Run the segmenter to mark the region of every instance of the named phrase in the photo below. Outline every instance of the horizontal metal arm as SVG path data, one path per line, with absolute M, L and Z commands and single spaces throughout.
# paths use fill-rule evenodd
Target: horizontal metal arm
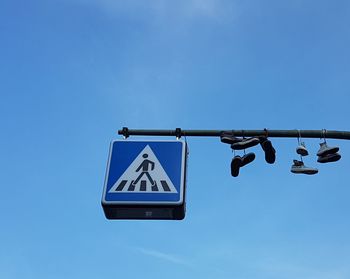
M 198 137 L 219 137 L 223 132 L 227 132 L 231 133 L 235 136 L 240 137 L 246 136 L 249 137 L 266 136 L 270 137 L 293 138 L 301 137 L 304 138 L 326 138 L 339 139 L 350 140 L 350 131 L 320 130 L 270 130 L 266 129 L 262 130 L 183 130 L 179 128 L 172 130 L 130 129 L 125 127 L 121 130 L 118 130 L 118 134 L 128 137 L 132 135 L 139 136 L 174 136 L 179 138 L 182 136 L 191 137 L 189 136 Z

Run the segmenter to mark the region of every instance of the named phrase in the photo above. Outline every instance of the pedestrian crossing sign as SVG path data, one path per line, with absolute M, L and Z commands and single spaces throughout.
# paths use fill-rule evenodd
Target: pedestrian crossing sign
M 104 188 L 103 192 L 102 203 L 105 214 L 108 219 L 183 219 L 185 211 L 185 191 L 187 148 L 186 143 L 180 140 L 170 141 L 142 141 L 116 140 L 111 143 Z

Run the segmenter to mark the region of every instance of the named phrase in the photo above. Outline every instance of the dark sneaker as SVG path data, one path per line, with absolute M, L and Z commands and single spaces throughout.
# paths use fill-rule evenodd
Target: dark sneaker
M 242 158 L 238 155 L 234 157 L 231 162 L 231 174 L 233 177 L 237 177 L 239 174 L 239 170 L 242 165 Z
M 240 141 L 232 144 L 231 143 L 231 148 L 235 150 L 241 150 L 249 148 L 254 146 L 260 143 L 260 140 L 257 138 L 245 138 Z
M 322 163 L 335 162 L 339 160 L 340 160 L 341 156 L 339 153 L 334 153 L 332 154 L 328 154 L 323 156 L 319 156 L 317 162 Z
M 247 154 L 242 157 L 242 161 L 241 166 L 242 167 L 252 162 L 252 160 L 253 162 L 255 158 L 255 154 L 253 153 L 249 153 Z
M 293 164 L 296 166 L 302 166 L 305 164 L 301 161 L 297 160 L 293 160 Z
M 294 163 L 291 168 L 291 172 L 297 174 L 304 174 L 311 175 L 316 174 L 318 173 L 318 169 L 314 168 L 306 167 L 302 161 L 294 160 L 293 161 Z
M 339 151 L 339 147 L 331 147 L 327 146 L 326 142 L 322 142 L 324 143 L 320 143 L 320 148 L 318 152 L 317 151 L 317 156 L 324 156 L 328 154 L 333 154 Z
M 302 156 L 306 156 L 309 155 L 308 150 L 307 150 L 304 142 L 300 142 L 302 143 L 296 148 L 296 153 Z
M 260 137 L 260 144 L 265 153 L 265 161 L 270 164 L 272 164 L 275 162 L 276 156 L 276 152 L 273 146 L 272 145 L 271 141 L 269 140 L 265 137 Z
M 222 134 L 221 132 L 220 138 L 221 142 L 228 144 L 231 144 L 241 141 L 242 139 L 234 137 L 232 134 L 233 133 L 224 132 Z

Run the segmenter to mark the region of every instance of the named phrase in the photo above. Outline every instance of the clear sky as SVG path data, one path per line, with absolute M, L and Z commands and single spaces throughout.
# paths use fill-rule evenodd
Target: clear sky
M 278 153 L 275 165 L 266 164 L 259 146 L 248 150 L 256 153 L 256 160 L 242 169 L 238 178 L 231 177 L 229 167 L 233 154 L 218 138 L 187 138 L 190 148 L 186 218 L 182 221 L 110 221 L 105 218 L 100 204 L 110 141 L 119 137 L 115 132 L 122 127 L 152 129 L 307 129 L 349 130 L 350 78 L 350 1 L 300 1 L 182 0 L 176 1 L 50 0 L 1 0 L 0 5 L 0 120 L 1 126 L 0 149 L 1 184 L 0 207 L 0 279 L 85 278 L 133 278 L 306 279 L 350 279 L 350 219 L 349 186 L 350 142 L 329 139 L 329 145 L 340 147 L 342 159 L 336 163 L 318 164 L 316 155 L 320 139 L 304 139 L 311 155 L 305 158 L 305 164 L 320 169 L 315 176 L 293 175 L 290 170 L 297 143 L 297 139 L 271 139 Z

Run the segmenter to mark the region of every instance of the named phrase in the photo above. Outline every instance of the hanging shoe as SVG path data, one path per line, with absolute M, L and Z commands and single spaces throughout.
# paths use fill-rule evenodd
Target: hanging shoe
M 309 155 L 308 150 L 307 150 L 304 142 L 301 142 L 299 146 L 296 149 L 296 153 L 302 156 L 306 156 Z
M 242 165 L 242 160 L 241 156 L 237 155 L 232 159 L 231 164 L 231 174 L 233 177 L 237 177 L 239 174 L 239 170 Z
M 326 142 L 322 142 L 321 144 L 320 142 L 320 148 L 318 152 L 317 151 L 317 156 L 324 156 L 328 154 L 333 154 L 339 151 L 339 147 L 331 147 L 327 146 L 327 143 Z
M 275 162 L 276 156 L 275 154 L 276 152 L 273 146 L 272 145 L 271 141 L 269 140 L 265 137 L 260 137 L 259 142 L 260 140 L 260 144 L 265 153 L 265 161 L 270 164 L 272 164 Z
M 232 133 L 228 132 L 222 132 L 220 136 L 221 143 L 222 142 L 227 144 L 231 144 L 241 141 L 242 139 L 234 137 Z
M 340 160 L 341 156 L 339 153 L 331 153 L 333 154 L 328 154 L 321 156 L 319 156 L 317 162 L 322 163 L 335 162 L 339 160 Z
M 293 163 L 294 163 L 291 168 L 291 172 L 297 174 L 303 174 L 312 175 L 318 173 L 318 169 L 314 168 L 306 167 L 302 161 L 294 160 L 293 159 Z
M 253 162 L 255 158 L 255 154 L 251 152 L 252 153 L 245 154 L 242 158 L 241 167 L 242 167 L 252 162 L 252 160 Z
M 234 150 L 241 150 L 249 148 L 254 146 L 260 143 L 260 140 L 258 138 L 254 138 L 254 137 L 252 138 L 243 138 L 241 141 L 231 144 L 231 148 Z

